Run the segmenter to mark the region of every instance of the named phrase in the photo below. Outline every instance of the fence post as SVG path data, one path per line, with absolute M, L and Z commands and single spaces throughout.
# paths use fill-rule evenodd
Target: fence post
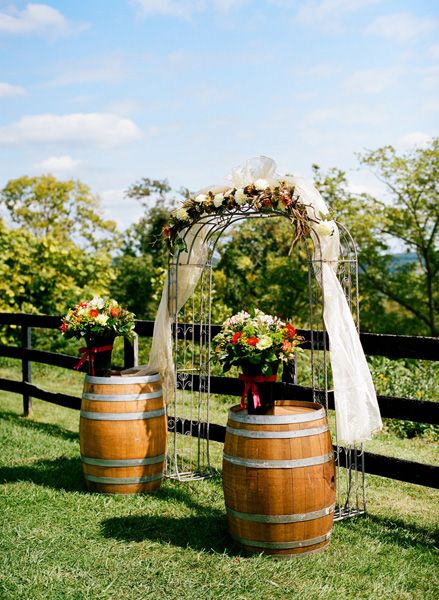
M 124 369 L 128 369 L 135 366 L 138 366 L 139 362 L 138 358 L 138 336 L 135 332 L 134 337 L 132 344 L 127 338 L 124 338 Z
M 22 358 L 22 383 L 32 383 L 32 364 L 25 354 Z M 32 346 L 31 341 L 31 327 L 22 324 L 21 337 L 21 344 L 23 350 L 31 349 Z M 23 413 L 25 417 L 32 415 L 32 398 L 27 391 L 23 390 Z

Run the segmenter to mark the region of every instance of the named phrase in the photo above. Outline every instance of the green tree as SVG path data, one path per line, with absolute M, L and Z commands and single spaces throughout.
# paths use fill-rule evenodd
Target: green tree
M 49 175 L 40 177 L 23 177 L 9 181 L 0 192 L 0 205 L 6 212 L 10 225 L 0 219 L 0 277 L 0 309 L 9 311 L 59 314 L 65 311 L 68 306 L 92 294 L 107 294 L 114 275 L 110 250 L 115 248 L 120 241 L 115 222 L 103 220 L 98 198 L 94 197 L 87 186 L 77 181 L 62 182 Z
M 94 250 L 113 250 L 118 242 L 116 222 L 103 218 L 98 197 L 94 196 L 88 186 L 77 180 L 60 181 L 51 175 L 44 175 L 36 177 L 23 176 L 17 179 L 10 180 L 0 192 L 0 205 L 4 208 L 9 219 L 19 227 L 24 227 L 38 238 L 43 238 L 49 235 L 59 240 L 70 240 L 82 247 Z
M 314 166 L 315 183 L 338 220 L 347 226 L 357 243 L 359 252 L 361 307 L 362 328 L 373 331 L 406 333 L 416 335 L 438 335 L 437 317 L 438 291 L 433 284 L 439 269 L 438 235 L 439 209 L 437 181 L 439 168 L 438 139 L 434 139 L 428 147 L 416 149 L 401 156 L 390 146 L 367 152 L 360 156 L 360 163 L 371 167 L 390 192 L 386 201 L 367 194 L 350 193 L 345 173 L 338 169 L 331 169 L 324 175 L 318 167 Z M 416 260 L 401 263 L 395 260 L 395 248 L 415 254 Z
M 176 191 L 172 189 L 167 180 L 159 180 L 144 178 L 127 189 L 126 195 L 139 201 L 144 209 L 142 217 L 125 232 L 121 252 L 116 258 L 114 262 L 117 274 L 111 286 L 111 293 L 140 318 L 153 319 L 156 313 L 166 269 L 168 265 L 168 250 L 162 233 L 163 227 L 169 222 L 169 211 L 175 206 L 177 198 L 187 194 L 186 190 Z
M 287 219 L 279 218 L 249 219 L 231 230 L 230 234 L 225 234 L 219 247 L 220 258 L 214 277 L 218 295 L 222 302 L 229 307 L 232 312 L 257 308 L 284 318 L 292 318 L 305 325 L 309 319 L 308 286 L 308 266 L 305 248 L 302 243 L 292 249 L 293 230 Z

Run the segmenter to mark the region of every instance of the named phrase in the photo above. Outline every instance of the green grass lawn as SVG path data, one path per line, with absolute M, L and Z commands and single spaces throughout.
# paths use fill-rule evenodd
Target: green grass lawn
M 167 480 L 156 493 L 146 496 L 110 496 L 87 493 L 79 459 L 78 412 L 35 400 L 32 419 L 21 418 L 21 397 L 0 391 L 0 598 L 29 600 L 88 599 L 140 600 L 144 598 L 249 600 L 302 598 L 311 599 L 436 599 L 439 594 L 439 562 L 435 548 L 439 511 L 439 491 L 372 476 L 367 477 L 368 515 L 336 523 L 331 544 L 325 552 L 287 561 L 278 561 L 262 556 L 244 556 L 234 545 L 227 532 L 220 475 L 204 481 L 185 483 Z M 437 462 L 437 451 L 428 439 L 400 440 L 386 431 L 367 450 L 383 452 L 427 462 Z M 83 376 L 51 368 L 50 383 L 43 371 L 35 374 L 35 382 L 55 390 L 80 395 Z M 221 453 L 215 450 L 216 463 Z M 225 413 L 220 406 L 218 415 Z

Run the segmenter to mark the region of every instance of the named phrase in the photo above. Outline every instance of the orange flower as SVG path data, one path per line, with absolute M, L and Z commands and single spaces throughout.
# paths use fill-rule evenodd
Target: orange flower
M 93 318 L 97 317 L 99 315 L 99 311 L 96 309 L 91 309 L 89 312 L 89 316 Z
M 110 312 L 111 317 L 115 318 L 116 317 L 120 314 L 120 309 L 117 307 L 111 307 Z
M 251 337 L 247 339 L 246 343 L 251 346 L 256 346 L 259 341 L 259 338 L 255 337 Z
M 290 352 L 293 351 L 294 348 L 292 343 L 286 340 L 282 344 L 282 351 L 286 352 Z

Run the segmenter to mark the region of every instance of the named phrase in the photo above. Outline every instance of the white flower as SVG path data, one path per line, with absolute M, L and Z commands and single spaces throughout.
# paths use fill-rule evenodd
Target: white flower
M 314 228 L 315 232 L 320 236 L 330 236 L 334 233 L 335 225 L 334 221 L 330 220 L 321 220 Z
M 235 200 L 238 205 L 243 205 L 248 201 L 248 197 L 245 193 L 243 188 L 238 188 L 235 193 Z
M 102 325 L 106 325 L 107 322 L 109 318 L 109 316 L 101 313 L 95 319 L 96 324 Z
M 189 220 L 189 216 L 187 212 L 183 207 L 176 209 L 173 213 L 173 215 L 177 220 L 182 221 L 187 221 Z
M 97 308 L 97 309 L 101 309 L 104 307 L 105 303 L 105 302 L 102 298 L 98 296 L 94 296 L 92 300 L 89 302 L 88 307 Z
M 201 204 L 207 201 L 208 197 L 206 194 L 200 194 L 195 197 L 195 201 Z
M 256 344 L 256 348 L 259 350 L 263 350 L 268 348 L 272 346 L 272 341 L 269 336 L 261 336 L 259 339 L 258 343 Z
M 224 200 L 224 194 L 220 193 L 219 193 L 215 195 L 213 201 L 215 207 L 220 207 Z
M 254 183 L 256 189 L 259 190 L 264 190 L 268 188 L 269 187 L 269 183 L 268 180 L 264 179 L 257 179 Z

